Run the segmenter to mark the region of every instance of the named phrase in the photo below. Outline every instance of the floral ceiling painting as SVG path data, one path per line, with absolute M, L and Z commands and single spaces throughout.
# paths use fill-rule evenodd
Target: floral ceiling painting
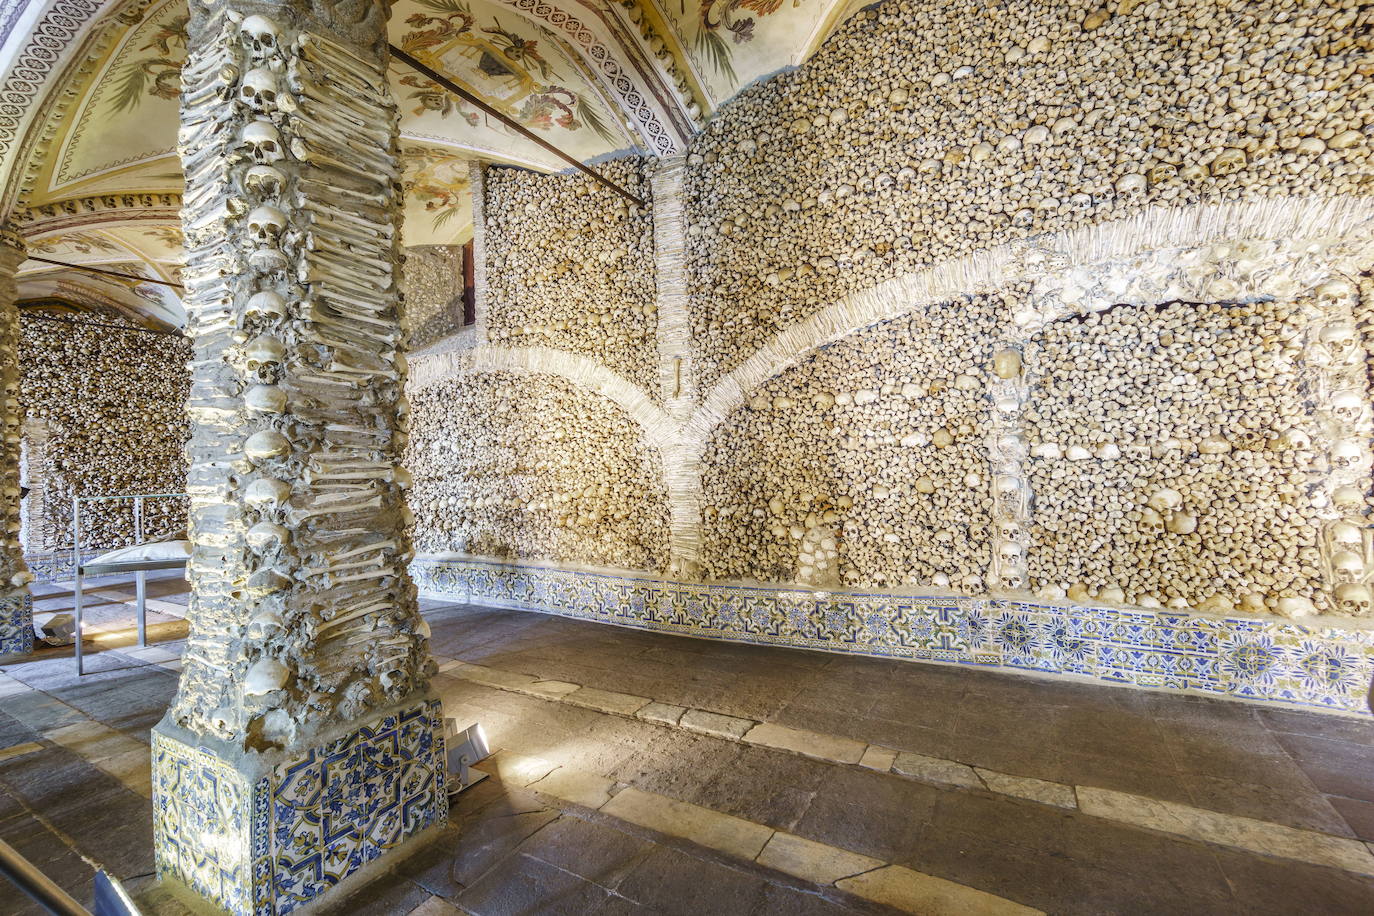
M 635 145 L 635 141 L 576 58 L 555 35 L 501 5 L 463 0 L 402 0 L 393 7 L 390 32 L 399 47 L 479 97 L 501 113 L 582 160 Z M 401 64 L 392 63 L 393 90 L 402 107 L 403 131 L 409 139 L 442 139 L 461 125 L 470 148 L 514 151 L 529 164 L 561 168 L 566 165 L 504 125 Z
M 699 0 L 664 0 L 664 13 L 681 40 L 681 44 L 716 105 L 722 104 L 750 83 L 785 68 L 800 64 L 841 20 L 874 0 Z
M 473 234 L 472 197 L 469 184 L 470 161 L 445 149 L 408 145 L 401 150 L 404 165 L 403 180 L 405 202 L 403 241 L 406 246 L 465 243 Z

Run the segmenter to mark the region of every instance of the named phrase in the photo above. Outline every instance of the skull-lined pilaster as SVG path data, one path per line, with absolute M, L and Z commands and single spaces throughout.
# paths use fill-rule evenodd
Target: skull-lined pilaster
M 402 491 L 409 480 L 396 463 L 407 438 L 398 285 L 400 212 L 396 106 L 387 88 L 382 6 L 368 3 L 353 17 L 340 4 L 325 21 L 312 18 L 321 6 L 233 3 L 227 7 L 192 5 L 191 50 L 183 74 L 181 153 L 188 184 L 183 217 L 187 247 L 186 302 L 194 345 L 189 479 L 192 536 L 190 633 L 181 688 L 169 715 L 175 725 L 252 748 L 290 747 L 342 722 L 401 701 L 425 686 L 428 674 L 426 635 L 406 569 L 411 556 Z
M 32 577 L 26 566 L 20 541 L 20 451 L 22 419 L 19 398 L 18 347 L 20 328 L 16 305 L 15 272 L 25 258 L 23 242 L 16 233 L 0 230 L 0 601 L 23 600 Z

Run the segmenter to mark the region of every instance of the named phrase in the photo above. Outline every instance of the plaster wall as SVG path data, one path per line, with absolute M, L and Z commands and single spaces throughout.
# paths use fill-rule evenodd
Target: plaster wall
M 31 503 L 26 508 L 26 552 L 36 553 L 72 547 L 71 513 L 73 496 L 185 492 L 185 444 L 190 431 L 186 411 L 190 347 L 184 338 L 31 318 L 22 318 L 19 355 L 24 432 L 29 440 L 27 475 Z M 130 503 L 83 505 L 83 547 L 112 548 L 136 543 Z M 149 501 L 144 509 L 144 537 L 185 537 L 186 506 L 183 500 Z

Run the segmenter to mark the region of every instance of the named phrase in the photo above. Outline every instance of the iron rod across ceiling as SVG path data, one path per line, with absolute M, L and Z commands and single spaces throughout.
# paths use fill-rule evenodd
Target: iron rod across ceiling
M 175 282 L 145 277 L 97 267 L 54 260 L 33 255 L 28 255 L 27 259 L 33 261 L 50 265 L 68 268 L 122 279 L 167 286 L 179 289 L 185 288 L 180 284 Z
M 429 67 L 394 45 L 390 45 L 391 55 L 448 91 L 470 103 L 503 123 L 519 134 L 565 161 L 638 207 L 645 207 L 645 202 L 534 133 L 472 93 L 464 89 L 452 80 Z

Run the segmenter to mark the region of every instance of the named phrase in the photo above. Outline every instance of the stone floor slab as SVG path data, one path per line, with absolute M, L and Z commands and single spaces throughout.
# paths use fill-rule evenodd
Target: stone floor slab
M 979 789 L 984 788 L 983 783 L 971 767 L 955 761 L 902 751 L 898 756 L 892 767 L 893 772 L 935 784 Z
M 844 764 L 857 764 L 863 758 L 867 745 L 863 742 L 832 735 L 827 735 L 770 723 L 759 723 L 743 736 L 743 740 L 749 743 L 789 751 L 816 758 Z
M 647 698 L 589 687 L 582 687 L 564 696 L 566 701 L 572 704 L 599 711 L 628 716 L 633 715 L 651 701 Z
M 604 813 L 669 836 L 675 836 L 747 861 L 753 860 L 762 850 L 774 831 L 770 828 L 694 805 L 632 788 L 625 788 L 600 809 Z
M 773 835 L 757 858 L 759 864 L 822 886 L 833 884 L 839 880 L 881 867 L 885 864 L 880 860 L 844 850 L 780 831 Z
M 921 916 L 1032 916 L 1040 911 L 982 891 L 896 865 L 890 866 L 837 882 L 840 888 L 868 900 Z
M 685 707 L 659 702 L 651 702 L 637 711 L 636 715 L 644 720 L 670 726 L 677 725 L 686 711 Z
M 1223 814 L 1176 803 L 1156 800 L 1114 791 L 1080 786 L 1077 790 L 1079 807 L 1087 814 L 1213 843 L 1245 849 L 1264 854 L 1335 867 L 1366 875 L 1374 875 L 1374 857 L 1361 841 L 1331 836 L 1237 816 Z
M 755 721 L 707 711 L 700 709 L 688 709 L 680 718 L 679 725 L 690 730 L 731 740 L 739 740 L 756 725 Z
M 989 790 L 1002 794 L 1010 795 L 1045 804 L 1071 809 L 1078 806 L 1073 786 L 1027 777 L 1017 776 L 980 768 L 973 768 Z

